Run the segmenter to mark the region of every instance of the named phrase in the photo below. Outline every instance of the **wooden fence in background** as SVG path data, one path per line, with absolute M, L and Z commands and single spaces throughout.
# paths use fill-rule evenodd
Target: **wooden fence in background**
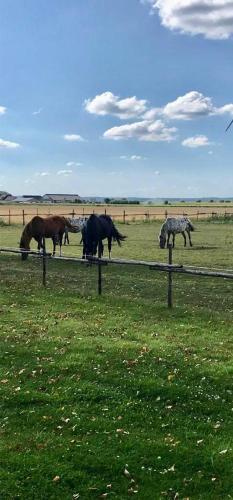
M 51 215 L 58 215 L 75 218 L 76 217 L 87 217 L 94 213 L 104 213 L 110 215 L 113 220 L 125 223 L 139 220 L 148 222 L 154 220 L 163 220 L 169 217 L 184 216 L 193 218 L 197 221 L 201 219 L 221 217 L 228 218 L 233 216 L 233 207 L 223 211 L 210 211 L 194 210 L 195 207 L 190 207 L 192 211 L 179 210 L 180 207 L 172 207 L 173 210 L 166 209 L 158 211 L 150 210 L 139 212 L 131 212 L 127 213 L 125 209 L 118 213 L 112 213 L 110 209 L 98 207 L 98 212 L 95 208 L 90 211 L 90 206 L 87 212 L 83 206 L 83 210 L 76 210 L 74 209 L 64 212 L 61 206 L 61 211 L 53 211 L 49 206 L 47 211 L 45 206 L 41 212 L 38 208 L 33 212 L 28 212 L 24 209 L 16 211 L 17 213 L 12 209 L 9 208 L 8 211 L 2 211 L 0 206 L 0 218 L 9 225 L 13 224 L 13 223 L 25 225 L 32 217 L 38 215 L 42 217 L 47 217 Z

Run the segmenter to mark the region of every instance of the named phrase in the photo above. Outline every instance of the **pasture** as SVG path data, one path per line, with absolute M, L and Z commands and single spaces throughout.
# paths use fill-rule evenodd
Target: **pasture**
M 174 275 L 174 309 L 169 311 L 166 305 L 167 275 L 146 269 L 109 266 L 103 268 L 103 296 L 97 297 L 96 267 L 48 260 L 48 284 L 45 290 L 41 285 L 41 260 L 31 258 L 23 263 L 19 257 L 0 254 L 0 338 L 1 372 L 0 376 L 1 406 L 0 424 L 1 428 L 1 499 L 73 499 L 115 498 L 120 500 L 133 496 L 139 499 L 197 499 L 232 498 L 233 420 L 233 389 L 232 385 L 233 283 L 227 280 Z M 192 236 L 194 248 L 184 248 L 182 236 L 177 236 L 174 263 L 232 269 L 233 224 L 199 222 Z M 160 223 L 155 222 L 118 225 L 120 231 L 129 237 L 120 248 L 114 245 L 112 257 L 167 261 L 167 251 L 159 249 L 157 239 Z M 0 227 L 0 246 L 17 246 L 23 226 Z M 71 246 L 63 247 L 64 255 L 81 256 L 80 235 L 70 234 Z

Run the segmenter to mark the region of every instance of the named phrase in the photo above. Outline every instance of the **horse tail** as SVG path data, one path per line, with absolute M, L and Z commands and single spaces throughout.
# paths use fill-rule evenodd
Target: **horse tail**
M 128 237 L 123 235 L 117 230 L 117 229 L 114 224 L 113 222 L 112 224 L 112 236 L 115 241 L 117 241 L 118 245 L 121 246 L 121 242 L 125 240 Z

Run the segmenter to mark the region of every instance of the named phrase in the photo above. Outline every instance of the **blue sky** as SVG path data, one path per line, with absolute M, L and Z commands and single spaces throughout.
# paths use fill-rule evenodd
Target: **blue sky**
M 205 0 L 205 9 L 201 0 L 52 0 L 25 0 L 21 2 L 1 0 L 0 62 L 1 66 L 0 93 L 0 189 L 20 194 L 55 192 L 78 193 L 82 196 L 109 196 L 180 197 L 233 196 L 232 154 L 233 127 L 225 134 L 225 127 L 233 117 L 233 0 Z

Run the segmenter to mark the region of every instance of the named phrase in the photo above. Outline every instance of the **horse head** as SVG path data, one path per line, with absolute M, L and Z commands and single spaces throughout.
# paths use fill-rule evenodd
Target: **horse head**
M 159 245 L 161 249 L 164 249 L 166 245 L 166 235 L 165 235 L 161 233 L 160 232 L 159 239 Z
M 19 247 L 21 251 L 22 249 L 21 256 L 22 260 L 26 260 L 28 258 L 28 254 L 24 251 L 28 251 L 30 250 L 30 246 L 29 244 L 31 239 L 28 235 L 27 231 L 27 227 L 26 225 L 21 236 Z

